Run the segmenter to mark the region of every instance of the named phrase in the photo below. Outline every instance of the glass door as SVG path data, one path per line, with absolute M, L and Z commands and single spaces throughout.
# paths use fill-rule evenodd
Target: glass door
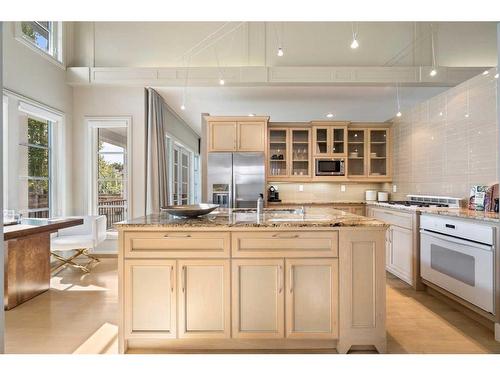
M 316 127 L 313 129 L 314 135 L 314 155 L 319 156 L 325 156 L 329 154 L 328 139 L 329 139 L 328 132 L 329 128 L 328 127 L 324 127 L 320 128 Z
M 370 130 L 369 137 L 370 140 L 369 145 L 369 175 L 374 177 L 381 176 L 387 176 L 387 169 L 388 171 L 387 162 L 388 158 L 387 151 L 387 140 L 388 136 L 387 133 L 387 129 L 379 129 L 375 130 Z
M 345 155 L 345 148 L 346 128 L 344 127 L 333 127 L 330 129 L 331 147 L 331 154 L 334 156 L 338 156 Z
M 309 146 L 310 142 L 310 133 L 309 129 L 291 129 L 291 148 L 292 152 L 291 171 L 291 175 L 301 177 L 310 177 L 310 151 Z
M 365 176 L 365 154 L 364 150 L 365 146 L 365 130 L 361 129 L 357 130 L 348 130 L 348 176 Z
M 269 165 L 268 174 L 271 176 L 277 176 L 284 177 L 288 175 L 287 160 L 287 143 L 288 139 L 287 134 L 288 134 L 287 129 L 269 129 L 269 151 L 268 155 L 269 159 Z

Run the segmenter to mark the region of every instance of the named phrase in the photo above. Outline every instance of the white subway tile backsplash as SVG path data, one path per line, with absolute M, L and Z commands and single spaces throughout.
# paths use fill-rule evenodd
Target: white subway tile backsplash
M 475 184 L 490 184 L 498 181 L 498 141 L 496 97 L 496 80 L 480 75 L 451 89 L 404 112 L 402 117 L 394 119 L 393 129 L 394 141 L 393 183 L 398 186 L 397 193 L 393 194 L 392 199 L 404 199 L 408 193 L 415 193 L 467 197 L 471 186 Z M 469 117 L 464 116 L 469 112 Z

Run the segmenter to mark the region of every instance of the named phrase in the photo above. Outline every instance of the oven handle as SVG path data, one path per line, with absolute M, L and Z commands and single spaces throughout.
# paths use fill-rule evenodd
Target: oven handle
M 450 236 L 444 235 L 426 230 L 425 229 L 421 229 L 420 231 L 421 235 L 425 235 L 446 241 L 456 243 L 462 245 L 469 246 L 480 249 L 481 250 L 492 252 L 494 247 L 489 245 L 486 245 L 471 241 L 467 240 L 464 240 Z

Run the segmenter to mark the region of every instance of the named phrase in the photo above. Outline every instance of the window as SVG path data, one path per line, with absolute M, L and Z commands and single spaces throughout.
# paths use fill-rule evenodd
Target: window
M 176 205 L 185 205 L 199 202 L 200 185 L 199 170 L 199 155 L 194 155 L 194 153 L 176 141 L 171 136 L 167 136 L 167 159 L 169 162 L 169 173 L 170 189 L 169 204 Z
M 24 42 L 60 62 L 62 62 L 62 22 L 42 21 L 25 21 L 20 23 L 20 36 Z
M 129 196 L 128 155 L 128 120 L 109 120 L 95 121 L 91 120 L 90 123 L 92 134 L 92 142 L 93 164 L 91 180 L 92 199 L 90 211 L 94 214 L 105 215 L 107 219 L 107 230 L 114 230 L 113 224 L 128 218 Z
M 51 152 L 51 134 L 52 122 L 34 117 L 30 115 L 27 120 L 22 122 L 19 137 L 19 158 L 18 162 L 19 172 L 19 208 L 22 214 L 32 218 L 47 218 L 50 216 L 51 170 L 50 166 Z

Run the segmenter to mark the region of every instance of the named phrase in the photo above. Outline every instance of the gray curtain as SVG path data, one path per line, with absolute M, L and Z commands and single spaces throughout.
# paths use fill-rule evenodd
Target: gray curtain
M 148 88 L 146 91 L 146 139 L 146 191 L 145 214 L 160 213 L 160 207 L 168 205 L 168 199 L 169 195 L 168 186 L 168 167 L 166 149 L 166 123 L 165 118 L 166 104 L 163 99 L 154 89 Z

